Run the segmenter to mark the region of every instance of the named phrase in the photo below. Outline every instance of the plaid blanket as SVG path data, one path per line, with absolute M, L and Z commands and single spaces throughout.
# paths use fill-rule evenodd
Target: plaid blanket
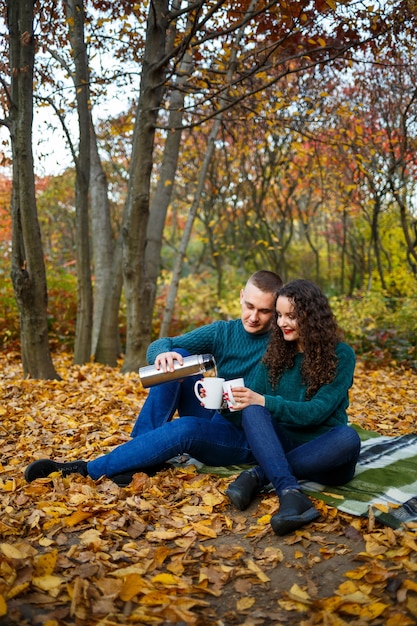
M 356 425 L 352 425 L 359 433 L 362 443 L 360 456 L 354 478 L 344 486 L 338 487 L 328 486 L 306 481 L 301 482 L 302 487 L 309 495 L 322 500 L 344 512 L 357 516 L 368 516 L 371 506 L 376 519 L 382 523 L 393 528 L 398 528 L 405 523 L 417 522 L 417 434 L 410 434 L 392 437 L 379 435 L 378 433 L 367 431 Z M 215 473 L 224 476 L 230 476 L 245 469 L 239 465 L 226 468 L 215 468 L 203 467 L 199 471 Z
M 417 435 L 413 434 L 391 437 L 378 435 L 355 426 L 362 440 L 361 452 L 354 478 L 342 487 L 328 487 L 307 481 L 302 483 L 303 489 L 311 495 L 343 511 L 356 516 L 367 516 L 371 506 L 377 520 L 393 528 L 398 528 L 404 523 L 417 522 Z

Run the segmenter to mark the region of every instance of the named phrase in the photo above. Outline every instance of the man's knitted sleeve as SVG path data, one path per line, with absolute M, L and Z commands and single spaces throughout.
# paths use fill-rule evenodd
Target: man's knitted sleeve
M 147 362 L 153 364 L 157 355 L 166 352 L 174 351 L 178 348 L 182 348 L 186 350 L 191 354 L 213 353 L 215 350 L 215 345 L 219 322 L 213 322 L 213 323 L 194 330 L 179 336 L 162 338 L 155 341 L 150 344 L 147 351 Z

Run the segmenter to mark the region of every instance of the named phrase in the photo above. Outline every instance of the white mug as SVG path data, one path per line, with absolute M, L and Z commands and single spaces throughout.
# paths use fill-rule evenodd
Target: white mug
M 241 387 L 245 386 L 243 378 L 237 378 L 223 382 L 223 386 L 224 398 L 226 400 L 229 410 L 231 411 L 238 410 L 231 407 L 236 406 L 236 402 L 233 396 L 232 388 Z
M 206 409 L 220 409 L 223 402 L 223 384 L 225 380 L 224 378 L 212 377 L 208 377 L 197 381 L 194 386 L 194 393 Z M 205 395 L 201 397 L 201 389 L 204 389 Z

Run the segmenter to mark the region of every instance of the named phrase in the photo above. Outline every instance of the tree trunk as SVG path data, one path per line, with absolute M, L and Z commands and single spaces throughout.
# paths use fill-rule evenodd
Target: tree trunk
M 394 198 L 400 209 L 400 221 L 406 245 L 406 254 L 409 265 L 414 275 L 417 275 L 417 221 L 412 219 L 411 212 L 406 201 L 403 197 L 401 190 L 396 189 L 394 184 L 391 181 L 391 188 Z
M 222 119 L 222 112 L 215 117 L 208 139 L 206 151 L 198 179 L 197 189 L 189 212 L 177 255 L 174 266 L 172 279 L 168 293 L 167 299 L 160 331 L 160 336 L 162 337 L 168 334 L 171 322 L 183 264 L 194 221 L 196 216 L 201 197 L 211 160 L 215 150 L 215 143 Z M 232 82 L 240 40 L 244 32 L 244 25 L 237 32 L 226 76 L 226 85 Z M 256 3 L 252 0 L 247 10 L 247 16 L 252 12 Z M 228 102 L 227 93 L 226 89 L 226 96 L 220 99 L 220 103 L 226 106 Z
M 97 343 L 94 355 L 96 361 L 114 367 L 117 363 L 117 357 L 121 354 L 119 331 L 118 326 L 120 301 L 123 285 L 122 267 L 123 245 L 122 237 L 120 235 L 115 246 L 111 271 L 108 282 L 105 297 L 105 308 L 101 317 Z
M 169 131 L 165 145 L 159 181 L 151 203 L 150 218 L 148 225 L 145 259 L 145 270 L 147 282 L 150 286 L 149 300 L 146 309 L 143 313 L 143 318 L 147 320 L 147 324 L 151 327 L 156 294 L 156 287 L 160 269 L 163 233 L 168 207 L 171 199 L 177 167 L 181 136 L 182 132 L 180 128 L 182 123 L 183 116 L 184 92 L 182 86 L 189 76 L 192 60 L 189 54 L 186 54 L 180 68 L 177 89 L 173 91 L 170 101 L 171 112 L 169 117 L 168 128 L 176 130 Z
M 174 310 L 175 302 L 181 276 L 182 267 L 198 208 L 211 159 L 214 153 L 215 145 L 215 141 L 220 127 L 221 119 L 219 115 L 214 121 L 208 140 L 206 151 L 201 169 L 199 174 L 197 187 L 192 204 L 190 208 L 178 251 L 176 257 L 174 265 L 172 278 L 168 293 L 160 330 L 160 338 L 168 335 L 171 322 Z
M 90 258 L 89 225 L 88 202 L 90 163 L 90 139 L 91 117 L 89 103 L 89 82 L 88 61 L 84 37 L 84 22 L 85 18 L 83 0 L 67 0 L 66 6 L 69 28 L 69 35 L 74 57 L 76 94 L 79 130 L 79 150 L 76 162 L 76 188 L 75 192 L 76 212 L 76 252 L 78 288 L 76 331 L 74 354 L 74 363 L 82 364 L 88 361 L 91 355 L 92 320 L 92 310 L 93 306 Z
M 153 151 L 156 123 L 163 96 L 165 75 L 167 33 L 169 16 L 168 11 L 168 0 L 154 0 L 150 2 L 139 99 L 134 133 L 125 220 L 122 228 L 123 238 L 123 270 L 127 312 L 126 353 L 122 371 L 133 371 L 145 362 L 146 352 L 150 339 L 151 327 L 143 313 L 153 292 L 153 287 L 145 273 L 145 253 L 150 201 L 150 180 L 153 162 Z
M 346 209 L 343 209 L 342 224 L 343 229 L 342 234 L 341 250 L 340 265 L 340 292 L 343 296 L 345 293 L 345 275 L 346 269 L 347 247 L 347 239 L 348 217 L 348 213 Z
M 311 226 L 312 216 L 317 212 L 317 206 L 313 204 L 310 192 L 308 199 L 303 194 L 300 198 L 298 202 L 296 200 L 296 206 L 303 232 L 307 242 L 314 256 L 314 279 L 318 284 L 320 281 L 320 259 L 318 247 L 314 243 L 311 234 Z
M 47 311 L 47 291 L 44 261 L 36 203 L 32 145 L 33 101 L 33 74 L 35 51 L 33 31 L 33 0 L 8 0 L 8 26 L 10 38 L 9 48 L 11 75 L 11 107 L 9 121 L 13 161 L 13 184 L 11 208 L 12 216 L 12 266 L 11 275 L 19 313 L 22 359 L 24 375 L 39 379 L 60 379 L 52 363 L 48 340 Z
M 184 93 L 181 89 L 173 90 L 170 105 L 171 111 L 167 128 L 178 130 L 169 131 L 165 147 L 159 180 L 150 208 L 146 237 L 144 271 L 144 284 L 148 286 L 147 298 L 141 311 L 142 322 L 151 328 L 157 281 L 160 268 L 160 257 L 164 225 L 173 187 L 177 166 L 181 132 L 180 128 L 183 114 Z M 93 353 L 97 362 L 115 366 L 121 352 L 118 325 L 120 300 L 123 286 L 122 264 L 123 260 L 123 229 L 114 249 L 113 259 L 107 281 L 104 276 L 107 272 L 95 270 L 96 280 L 94 304 Z M 92 219 L 97 211 L 97 233 L 103 226 L 99 223 L 101 207 L 108 202 L 107 196 L 99 203 L 99 189 L 97 189 L 97 200 L 94 187 L 96 177 L 104 183 L 104 172 L 98 170 L 99 158 L 98 152 L 92 147 L 92 170 L 91 191 Z M 95 268 L 100 263 L 107 264 L 110 247 L 105 230 L 100 237 L 94 238 L 96 229 L 94 225 L 93 240 L 94 250 L 98 249 L 101 260 L 95 257 Z M 187 60 L 180 66 L 178 83 L 179 87 L 187 78 Z M 98 288 L 102 278 L 103 291 L 99 293 Z M 102 245 L 99 239 L 105 239 L 108 245 Z M 100 190 L 104 195 L 104 184 Z M 129 207 L 125 206 L 125 216 Z M 174 3 L 172 7 L 176 7 L 178 3 Z M 97 341 L 94 340 L 97 331 Z M 171 31 L 172 43 L 174 38 Z
M 109 287 L 112 283 L 112 272 L 114 247 L 110 217 L 110 210 L 108 194 L 107 178 L 102 166 L 98 150 L 96 136 L 93 126 L 91 126 L 90 147 L 91 152 L 90 175 L 90 191 L 93 259 L 94 271 L 94 305 L 91 354 L 95 355 L 96 360 L 114 366 L 117 359 L 118 333 L 117 316 L 115 326 L 111 331 L 112 339 L 111 343 L 115 348 L 109 356 L 110 363 L 104 355 L 104 351 L 98 345 L 99 336 L 104 339 L 100 332 L 103 316 L 107 315 L 107 308 Z M 119 273 L 118 281 L 121 285 L 121 264 L 119 264 L 118 274 Z M 117 304 L 119 308 L 121 288 L 120 286 Z M 96 358 L 98 353 L 100 359 Z M 101 360 L 102 356 L 106 360 Z
M 371 224 L 371 240 L 375 257 L 377 270 L 381 281 L 381 285 L 384 290 L 386 289 L 386 285 L 384 277 L 384 272 L 381 257 L 380 239 L 379 232 L 379 217 L 381 210 L 381 204 L 379 199 L 375 199 L 374 202 L 373 212 Z

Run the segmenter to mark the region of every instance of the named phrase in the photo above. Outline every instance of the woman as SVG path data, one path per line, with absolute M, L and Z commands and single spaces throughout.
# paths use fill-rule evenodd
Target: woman
M 315 284 L 307 280 L 295 280 L 280 289 L 276 305 L 277 324 L 253 385 L 257 392 L 244 388 L 234 389 L 233 395 L 243 411 L 242 424 L 248 443 L 259 465 L 244 472 L 230 485 L 226 492 L 231 501 L 243 511 L 265 484 L 271 482 L 280 500 L 279 512 L 271 518 L 272 529 L 279 535 L 288 533 L 317 518 L 319 514 L 308 497 L 302 493 L 299 480 L 306 479 L 329 485 L 341 485 L 352 479 L 360 450 L 360 439 L 356 431 L 347 425 L 348 391 L 352 384 L 355 365 L 354 351 L 339 339 L 341 334 L 326 297 Z

